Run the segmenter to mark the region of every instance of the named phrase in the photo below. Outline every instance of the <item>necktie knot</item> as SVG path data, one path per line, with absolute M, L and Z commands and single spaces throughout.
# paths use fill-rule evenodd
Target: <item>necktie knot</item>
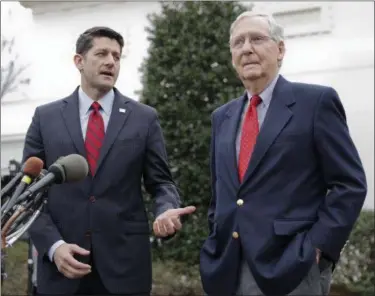
M 250 103 L 251 105 L 256 107 L 257 106 L 262 102 L 262 99 L 259 97 L 261 96 L 255 95 L 253 96 L 252 97 Z
M 99 112 L 99 111 L 101 107 L 101 105 L 97 102 L 93 102 L 91 106 L 94 111 Z

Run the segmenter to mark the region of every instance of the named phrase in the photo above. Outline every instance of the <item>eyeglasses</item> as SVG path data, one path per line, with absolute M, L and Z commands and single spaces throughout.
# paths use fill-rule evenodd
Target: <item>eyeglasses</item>
M 242 48 L 246 41 L 246 39 L 248 39 L 250 44 L 255 45 L 261 45 L 268 41 L 272 39 L 272 40 L 274 39 L 268 36 L 254 36 L 250 38 L 248 38 L 244 36 L 240 36 L 236 38 L 230 43 L 231 45 L 231 47 L 238 49 L 238 48 Z

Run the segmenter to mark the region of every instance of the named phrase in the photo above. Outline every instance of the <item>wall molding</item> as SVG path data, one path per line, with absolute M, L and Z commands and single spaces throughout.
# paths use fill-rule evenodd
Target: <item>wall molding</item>
M 2 134 L 1 137 L 1 143 L 7 143 L 16 142 L 20 142 L 25 140 L 26 134 L 24 133 L 18 133 L 14 134 Z
M 332 3 L 318 2 L 257 2 L 254 7 L 254 10 L 266 11 L 274 17 L 284 28 L 284 35 L 286 39 L 311 36 L 331 33 L 334 27 L 333 11 L 333 7 Z
M 20 1 L 20 4 L 24 7 L 32 10 L 33 15 L 38 15 L 48 13 L 54 13 L 63 11 L 67 11 L 85 8 L 99 6 L 107 3 L 105 2 L 98 2 L 81 0 L 79 1 L 70 1 L 68 2 L 56 0 L 43 0 L 41 1 Z

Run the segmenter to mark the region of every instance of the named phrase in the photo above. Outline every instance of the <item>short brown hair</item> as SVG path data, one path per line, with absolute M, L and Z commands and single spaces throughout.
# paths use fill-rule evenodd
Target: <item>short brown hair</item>
M 105 37 L 116 40 L 120 46 L 121 51 L 124 45 L 124 41 L 123 38 L 121 34 L 108 27 L 98 26 L 97 27 L 93 27 L 87 30 L 78 37 L 76 44 L 76 53 L 79 54 L 84 55 L 92 48 L 93 44 L 93 39 L 96 38 L 101 37 Z

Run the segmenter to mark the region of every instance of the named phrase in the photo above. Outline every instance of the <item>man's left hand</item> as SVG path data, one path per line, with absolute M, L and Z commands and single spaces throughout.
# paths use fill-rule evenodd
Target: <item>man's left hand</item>
M 176 231 L 181 229 L 182 225 L 181 226 L 180 216 L 192 214 L 196 209 L 194 206 L 187 206 L 187 207 L 175 209 L 171 209 L 166 211 L 157 217 L 153 224 L 153 230 L 156 236 L 161 237 L 166 237 L 174 234 Z

